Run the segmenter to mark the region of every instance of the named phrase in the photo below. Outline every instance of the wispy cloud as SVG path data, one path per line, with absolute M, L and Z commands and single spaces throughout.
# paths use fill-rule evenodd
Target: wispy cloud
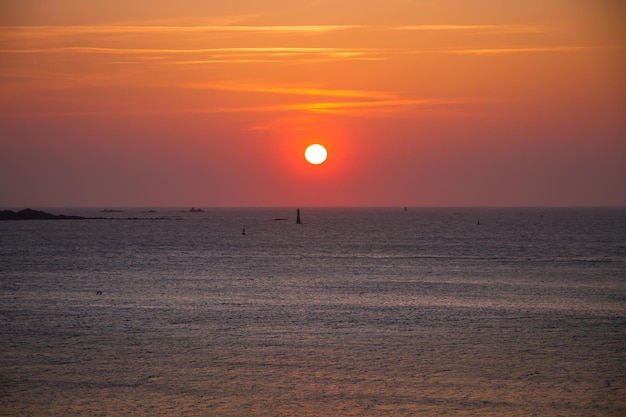
M 0 52 L 7 53 L 79 53 L 102 54 L 160 54 L 167 53 L 178 54 L 201 53 L 223 52 L 250 53 L 284 53 L 288 54 L 299 53 L 344 53 L 347 51 L 337 48 L 299 47 L 236 47 L 214 48 L 181 49 L 169 48 L 131 48 L 70 46 L 72 47 L 29 48 L 19 49 L 2 49 Z
M 468 25 L 448 24 L 391 26 L 327 25 L 236 25 L 127 25 L 85 26 L 0 26 L 0 54 L 107 54 L 144 59 L 150 56 L 159 56 L 159 63 L 182 65 L 268 63 L 295 62 L 324 62 L 338 60 L 354 60 L 369 61 L 384 60 L 406 54 L 447 54 L 490 55 L 524 53 L 572 52 L 615 47 L 607 46 L 558 46 L 532 45 L 525 47 L 484 47 L 416 49 L 407 49 L 395 44 L 392 36 L 388 44 L 377 42 L 378 48 L 330 45 L 326 42 L 313 47 L 299 35 L 310 35 L 341 31 L 358 30 L 363 33 L 362 39 L 388 32 L 408 31 L 459 32 L 459 36 L 467 32 L 491 34 L 512 33 L 540 33 L 552 30 L 546 27 L 527 25 Z M 114 62 L 121 64 L 133 64 L 133 60 L 127 59 Z M 130 46 L 127 40 L 129 34 L 137 35 Z M 209 41 L 218 47 L 203 48 Z M 195 34 L 206 34 L 207 38 L 191 36 Z M 229 42 L 224 44 L 224 37 L 229 38 Z M 286 43 L 290 46 L 273 46 Z M 193 44 L 187 41 L 194 38 Z
M 239 107 L 221 108 L 215 110 L 219 112 L 275 112 L 298 111 L 317 113 L 333 113 L 353 115 L 356 116 L 361 115 L 361 110 L 375 110 L 381 112 L 386 110 L 396 111 L 400 108 L 414 108 L 418 106 L 440 106 L 461 105 L 480 102 L 481 100 L 474 98 L 455 98 L 421 99 L 406 99 L 398 98 L 387 100 L 355 101 L 321 102 L 299 103 Z
M 399 26 L 394 28 L 395 30 L 416 31 L 466 31 L 488 33 L 540 33 L 549 31 L 548 28 L 538 26 L 518 25 L 461 25 L 440 24 L 436 25 L 419 25 Z
M 362 90 L 331 89 L 306 86 L 275 86 L 255 84 L 215 84 L 194 83 L 190 84 L 178 85 L 184 87 L 218 90 L 250 92 L 267 93 L 288 95 L 305 96 L 335 97 L 354 98 L 385 99 L 393 99 L 397 96 L 391 93 L 378 91 Z
M 481 102 L 478 98 L 404 98 L 395 93 L 382 91 L 337 89 L 305 86 L 286 86 L 243 83 L 245 84 L 192 84 L 182 85 L 191 88 L 199 88 L 219 90 L 277 94 L 298 97 L 332 97 L 341 100 L 335 101 L 293 102 L 267 105 L 223 107 L 214 110 L 220 112 L 296 112 L 319 113 L 337 113 L 357 115 L 367 110 L 369 115 L 373 112 L 384 113 L 390 111 L 397 111 L 401 108 L 407 109 L 419 106 L 437 106 L 462 105 Z
M 442 53 L 478 55 L 495 55 L 508 54 L 531 53 L 569 52 L 576 52 L 603 49 L 624 49 L 626 46 L 548 46 L 544 47 L 518 47 L 486 48 L 475 48 L 459 49 L 441 50 Z
M 537 26 L 513 25 L 428 25 L 396 26 L 322 25 L 142 25 L 0 27 L 0 52 L 14 67 L 11 73 L 4 72 L 5 87 L 3 96 L 53 89 L 86 90 L 92 87 L 122 89 L 128 86 L 163 90 L 188 89 L 220 90 L 230 92 L 228 99 L 213 107 L 199 108 L 193 106 L 207 102 L 203 98 L 227 95 L 207 92 L 183 91 L 180 96 L 191 97 L 186 105 L 170 109 L 167 104 L 158 104 L 151 110 L 131 101 L 126 109 L 105 109 L 111 103 L 99 103 L 89 112 L 89 107 L 68 109 L 61 115 L 94 114 L 249 113 L 270 112 L 309 115 L 330 113 L 357 116 L 380 116 L 413 114 L 418 109 L 480 104 L 480 98 L 420 98 L 417 91 L 394 92 L 385 90 L 389 84 L 360 84 L 372 89 L 350 89 L 355 67 L 374 73 L 395 64 L 420 65 L 417 61 L 437 59 L 437 55 L 472 55 L 479 56 L 540 53 L 574 53 L 606 48 L 625 48 L 621 46 L 603 46 L 549 45 L 549 37 L 526 37 L 525 46 L 499 47 L 505 39 L 513 45 L 522 43 L 519 37 L 490 37 L 496 33 L 541 33 L 550 29 Z M 293 63 L 358 61 L 389 60 L 385 65 L 339 65 L 323 73 L 320 84 L 314 85 L 295 70 L 293 77 L 281 64 Z M 471 38 L 473 43 L 452 41 L 420 44 L 419 31 L 455 33 L 453 38 L 460 39 L 469 33 L 488 34 Z M 19 67 L 23 62 L 51 62 L 45 70 L 28 73 Z M 23 54 L 42 55 L 33 60 L 5 56 Z M 335 36 L 316 36 L 341 31 L 356 31 Z M 327 88 L 335 78 L 344 80 L 333 88 Z M 209 76 L 202 67 L 216 64 Z M 77 65 L 61 66 L 61 62 L 71 62 Z M 227 80 L 223 84 L 204 80 Z M 241 65 L 233 72 L 228 65 Z M 270 64 L 265 66 L 245 65 L 251 63 Z M 260 68 L 259 75 L 251 75 Z M 54 97 L 56 103 L 63 99 Z
M 274 113 L 278 114 L 291 113 L 298 113 L 303 116 L 317 114 L 334 114 L 357 117 L 388 117 L 392 116 L 400 117 L 424 107 L 439 108 L 454 107 L 485 102 L 478 98 L 425 98 L 419 99 L 401 98 L 382 100 L 361 100 L 293 103 L 271 104 L 252 106 L 213 107 L 183 107 L 159 106 L 152 108 L 145 106 L 135 106 L 119 107 L 103 109 L 76 108 L 37 110 L 14 110 L 0 115 L 0 118 L 5 117 L 15 118 L 64 117 L 99 116 L 117 115 L 122 116 L 154 115 L 197 114 L 243 113 Z M 263 129 L 273 129 L 272 125 L 266 125 Z
M 179 49 L 175 48 L 131 48 L 88 46 L 69 46 L 60 47 L 0 49 L 0 53 L 11 54 L 92 54 L 124 56 L 145 59 L 150 56 L 157 57 L 159 62 L 165 64 L 191 65 L 196 64 L 274 62 L 316 62 L 340 60 L 377 60 L 381 59 L 379 51 L 366 49 L 355 49 L 324 47 L 235 47 Z M 133 61 L 121 61 L 117 63 L 129 64 Z M 176 57 L 189 56 L 191 59 L 181 59 Z
M 360 29 L 374 31 L 466 31 L 496 33 L 535 33 L 548 32 L 548 28 L 538 26 L 522 25 L 465 25 L 437 24 L 433 25 L 382 26 L 362 25 L 87 25 L 65 26 L 1 26 L 0 30 L 4 35 L 21 36 L 60 36 L 98 34 L 176 34 L 226 32 L 257 33 L 294 33 L 298 34 L 331 32 Z
M 236 25 L 196 25 L 192 26 L 142 25 L 92 25 L 88 26 L 0 26 L 0 33 L 6 36 L 33 37 L 41 37 L 83 35 L 138 34 L 179 34 L 225 32 L 258 33 L 277 33 L 282 34 L 297 33 L 301 34 L 329 32 L 359 28 L 359 25 L 268 25 L 264 26 Z
M 567 52 L 576 52 L 601 49 L 625 49 L 626 45 L 585 45 L 559 46 L 550 46 L 475 48 L 445 49 L 420 49 L 380 48 L 376 49 L 362 48 L 357 49 L 326 47 L 236 47 L 183 49 L 173 48 L 133 48 L 80 46 L 27 48 L 6 48 L 0 49 L 0 53 L 11 54 L 91 54 L 147 56 L 156 55 L 162 60 L 166 55 L 187 55 L 210 54 L 210 58 L 187 60 L 179 60 L 167 62 L 178 64 L 225 63 L 234 63 L 265 62 L 270 61 L 279 62 L 298 57 L 311 59 L 318 58 L 373 60 L 381 60 L 390 55 L 415 54 L 458 54 L 487 55 L 525 53 Z

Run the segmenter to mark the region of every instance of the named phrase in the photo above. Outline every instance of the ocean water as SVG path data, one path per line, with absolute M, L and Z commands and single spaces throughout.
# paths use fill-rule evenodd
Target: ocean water
M 137 208 L 106 214 L 94 209 L 53 209 L 53 213 L 111 217 L 119 219 L 0 222 L 0 416 L 502 416 L 626 416 L 626 209 L 534 209 L 302 208 L 302 225 L 295 224 L 295 208 L 207 209 L 199 214 L 159 208 L 149 214 Z

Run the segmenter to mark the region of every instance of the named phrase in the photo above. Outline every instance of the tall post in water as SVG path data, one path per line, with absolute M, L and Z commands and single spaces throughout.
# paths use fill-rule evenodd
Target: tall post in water
M 297 217 L 296 222 L 297 224 L 301 224 L 300 214 L 300 210 L 298 207 L 297 212 Z

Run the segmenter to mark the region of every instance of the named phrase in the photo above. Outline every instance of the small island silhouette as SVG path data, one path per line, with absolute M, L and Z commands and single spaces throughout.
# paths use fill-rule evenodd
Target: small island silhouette
M 42 211 L 35 210 L 28 208 L 16 212 L 11 210 L 6 210 L 0 211 L 0 220 L 74 220 L 87 219 L 86 217 L 77 216 L 57 215 Z
M 169 220 L 173 217 L 149 217 L 144 218 L 132 217 L 123 218 L 101 217 L 88 217 L 78 216 L 58 215 L 28 208 L 19 211 L 5 210 L 0 210 L 0 221 L 23 220 Z M 180 220 L 180 218 L 178 217 L 174 219 Z M 151 213 L 156 211 L 147 211 Z

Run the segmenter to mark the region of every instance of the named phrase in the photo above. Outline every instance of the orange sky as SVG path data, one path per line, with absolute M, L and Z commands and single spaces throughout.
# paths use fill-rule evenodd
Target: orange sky
M 111 206 L 501 206 L 626 205 L 626 8 L 620 0 L 529 0 L 510 2 L 487 0 L 304 0 L 156 1 L 11 0 L 0 2 L 0 207 Z M 318 167 L 307 164 L 303 157 L 304 148 L 315 141 L 328 147 L 328 161 Z

